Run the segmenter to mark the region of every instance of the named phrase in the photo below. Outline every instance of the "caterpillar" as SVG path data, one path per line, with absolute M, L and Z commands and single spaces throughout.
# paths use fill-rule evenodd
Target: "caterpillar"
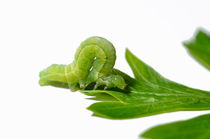
M 82 42 L 76 52 L 73 63 L 67 65 L 55 64 L 52 65 L 40 72 L 40 76 L 39 85 L 44 86 L 49 85 L 57 87 L 68 88 L 72 90 L 70 91 L 75 91 L 85 89 L 89 87 L 91 89 L 97 89 L 101 87 L 105 89 L 111 88 L 115 88 L 124 89 L 126 85 L 124 78 L 119 74 L 117 74 L 116 70 L 113 68 L 115 63 L 116 57 L 116 52 L 113 44 L 104 38 L 95 36 L 89 38 Z

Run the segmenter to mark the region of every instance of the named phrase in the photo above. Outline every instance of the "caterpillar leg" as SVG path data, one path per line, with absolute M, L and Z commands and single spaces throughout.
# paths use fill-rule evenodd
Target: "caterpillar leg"
M 116 88 L 123 89 L 126 87 L 126 84 L 123 78 L 119 75 L 111 75 L 103 78 L 99 78 L 96 82 L 96 84 L 94 88 L 95 89 L 96 89 L 100 86 L 105 86 L 104 89 L 112 88 Z

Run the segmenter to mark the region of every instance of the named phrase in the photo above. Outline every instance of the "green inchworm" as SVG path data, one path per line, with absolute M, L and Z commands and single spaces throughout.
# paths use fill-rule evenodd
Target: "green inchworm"
M 113 68 L 116 58 L 116 54 L 114 46 L 107 40 L 103 38 L 99 37 L 90 37 L 81 43 L 79 47 L 76 52 L 74 61 L 68 65 L 62 65 L 54 64 L 50 66 L 41 72 L 40 73 L 40 82 L 39 80 L 40 85 L 50 85 L 65 88 L 69 88 L 73 91 L 84 89 L 88 87 L 92 89 L 96 89 L 101 86 L 105 88 L 103 89 L 110 88 L 114 88 L 125 89 L 126 84 L 122 76 L 116 73 Z

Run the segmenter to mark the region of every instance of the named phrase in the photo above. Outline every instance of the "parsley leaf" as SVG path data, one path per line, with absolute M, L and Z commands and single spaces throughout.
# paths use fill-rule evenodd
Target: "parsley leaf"
M 175 122 L 167 124 L 156 126 L 146 131 L 139 136 L 150 139 L 209 139 L 210 137 L 210 114 L 206 114 L 206 115 L 199 116 L 195 118 L 187 120 Z
M 184 44 L 187 50 L 192 56 L 193 57 L 201 64 L 204 66 L 209 70 L 210 70 L 210 34 L 206 32 L 201 29 L 199 29 L 196 33 L 193 39 L 192 39 L 188 41 L 184 42 Z
M 126 59 L 130 66 L 135 76 L 135 80 L 124 73 L 119 71 L 115 71 L 122 75 L 125 79 L 128 84 L 126 88 L 123 90 L 81 90 L 81 92 L 87 95 L 92 96 L 96 100 L 103 101 L 95 103 L 88 107 L 89 110 L 93 111 L 93 115 L 105 118 L 116 119 L 123 119 L 134 118 L 153 115 L 162 113 L 180 111 L 203 110 L 210 110 L 210 92 L 191 88 L 174 82 L 167 79 L 158 73 L 152 68 L 139 59 L 135 56 L 128 50 L 126 50 Z M 109 96 L 109 99 L 106 97 Z

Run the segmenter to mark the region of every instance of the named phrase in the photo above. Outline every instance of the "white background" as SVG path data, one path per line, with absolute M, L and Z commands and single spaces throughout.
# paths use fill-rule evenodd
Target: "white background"
M 117 59 L 115 67 L 131 75 L 133 75 L 124 57 L 125 48 L 128 48 L 141 59 L 154 68 L 164 76 L 174 81 L 196 88 L 206 90 L 210 90 L 210 73 L 191 58 L 183 47 L 182 42 L 190 38 L 198 26 L 210 30 L 210 0 L 102 0 L 1 0 L 0 3 L 0 61 L 1 65 L 0 80 L 1 85 L 0 89 L 0 139 L 82 139 L 86 138 L 91 139 L 137 139 L 139 134 L 150 127 L 155 125 L 183 119 L 187 119 L 210 111 L 196 112 L 179 112 L 152 116 L 144 118 L 125 120 L 109 120 L 91 116 L 91 112 L 85 109 L 85 108 L 95 101 L 84 99 L 87 97 L 77 92 L 72 93 L 68 90 L 50 87 L 40 87 L 38 84 L 39 76 L 38 78 L 39 71 L 54 63 L 61 64 L 71 63 L 75 52 L 81 41 L 91 36 L 101 36 L 106 38 L 114 44 L 117 50 Z

